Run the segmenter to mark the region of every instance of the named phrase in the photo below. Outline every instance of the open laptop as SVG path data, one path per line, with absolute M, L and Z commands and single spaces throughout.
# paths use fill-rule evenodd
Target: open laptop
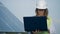
M 37 17 L 35 16 L 33 17 L 23 17 L 24 21 L 24 25 L 25 31 L 35 31 L 36 30 L 45 31 L 49 30 L 47 28 L 47 20 L 46 16 Z

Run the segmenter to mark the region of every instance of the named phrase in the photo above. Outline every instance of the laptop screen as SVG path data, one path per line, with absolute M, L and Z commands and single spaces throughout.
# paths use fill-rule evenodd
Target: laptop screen
M 23 17 L 24 21 L 24 25 L 25 31 L 33 31 L 38 30 L 43 31 L 47 31 L 47 20 L 46 16 L 42 16 L 40 17 Z

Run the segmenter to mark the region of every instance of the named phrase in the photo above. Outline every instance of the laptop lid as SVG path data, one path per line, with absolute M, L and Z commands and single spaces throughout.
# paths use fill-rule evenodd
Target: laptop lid
M 49 30 L 47 28 L 47 20 L 46 16 L 36 17 L 37 16 L 33 17 L 23 17 L 24 21 L 24 25 L 25 31 L 35 31 L 36 30 L 45 31 Z

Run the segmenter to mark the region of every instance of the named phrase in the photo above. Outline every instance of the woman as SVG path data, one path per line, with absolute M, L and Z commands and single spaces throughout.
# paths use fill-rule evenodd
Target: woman
M 33 34 L 50 34 L 49 30 L 50 32 L 51 20 L 49 16 L 48 18 L 48 9 L 40 9 L 36 8 L 36 16 L 46 16 L 47 18 L 47 23 L 48 31 L 39 31 L 41 30 L 32 31 Z

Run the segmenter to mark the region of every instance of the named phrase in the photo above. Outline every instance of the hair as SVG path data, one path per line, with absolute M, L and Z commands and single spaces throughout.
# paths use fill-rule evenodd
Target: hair
M 39 9 L 40 11 L 43 10 L 44 10 L 44 15 L 47 16 L 48 16 L 48 9 L 47 8 L 45 9 L 41 9 L 35 8 L 37 9 L 35 10 L 37 14 Z

